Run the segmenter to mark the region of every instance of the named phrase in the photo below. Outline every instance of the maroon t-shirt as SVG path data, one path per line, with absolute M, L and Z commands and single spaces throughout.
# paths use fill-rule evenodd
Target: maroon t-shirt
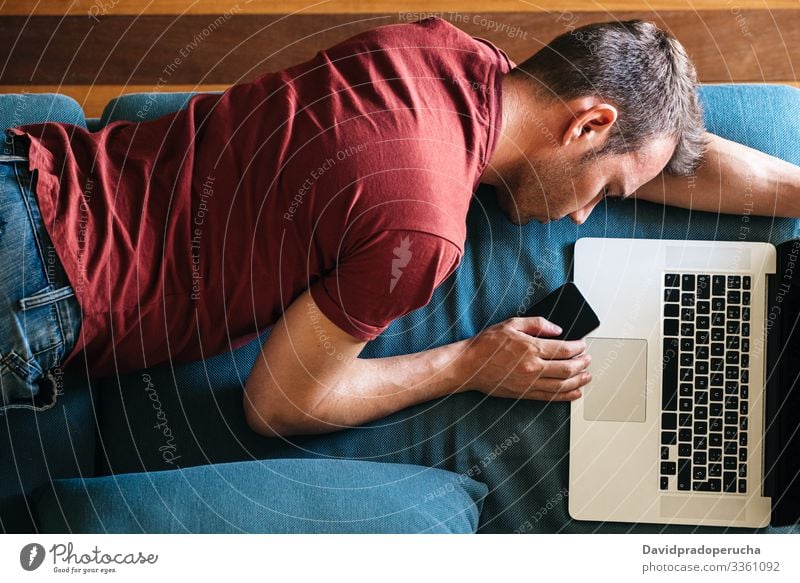
M 94 133 L 68 124 L 49 123 L 23 126 L 14 131 L 31 136 L 29 169 L 38 171 L 36 190 L 42 214 L 84 313 L 79 339 L 66 364 L 82 353 L 93 377 L 123 373 L 164 362 L 200 360 L 240 346 L 274 323 L 296 297 L 308 288 L 320 311 L 345 331 L 362 340 L 374 339 L 396 318 L 428 303 L 435 288 L 454 271 L 465 249 L 465 218 L 472 194 L 494 147 L 501 120 L 500 80 L 513 65 L 501 50 L 437 18 L 377 28 L 349 39 L 296 66 L 232 86 L 222 94 L 194 95 L 185 110 L 146 122 L 117 121 Z M 318 318 L 309 307 L 309 323 Z

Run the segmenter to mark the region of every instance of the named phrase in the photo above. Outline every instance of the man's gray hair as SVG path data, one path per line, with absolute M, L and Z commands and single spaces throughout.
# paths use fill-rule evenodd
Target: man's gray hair
M 586 25 L 562 34 L 513 70 L 510 74 L 536 80 L 537 88 L 553 99 L 567 100 L 597 94 L 617 107 L 619 112 L 614 131 L 598 154 L 621 154 L 640 149 L 650 138 L 673 137 L 677 145 L 665 169 L 671 174 L 688 175 L 694 172 L 701 162 L 706 143 L 702 108 L 698 97 L 696 71 L 684 48 L 674 37 L 650 22 L 633 20 Z

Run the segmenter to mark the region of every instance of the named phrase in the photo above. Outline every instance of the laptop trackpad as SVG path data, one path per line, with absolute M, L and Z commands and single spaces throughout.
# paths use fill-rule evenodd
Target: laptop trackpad
M 592 382 L 585 387 L 583 408 L 585 421 L 645 422 L 646 405 L 647 351 L 647 341 L 643 339 L 586 338 L 587 351 L 593 358 L 588 370 L 592 375 Z

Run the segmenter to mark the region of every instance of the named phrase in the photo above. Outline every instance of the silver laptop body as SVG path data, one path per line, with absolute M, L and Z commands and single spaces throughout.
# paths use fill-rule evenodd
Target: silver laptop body
M 768 525 L 772 501 L 763 495 L 764 397 L 766 363 L 767 275 L 775 272 L 776 252 L 771 244 L 754 243 L 598 238 L 582 238 L 575 246 L 575 282 L 599 317 L 601 326 L 587 338 L 593 381 L 583 390 L 584 396 L 571 403 L 569 481 L 569 511 L 572 518 L 584 520 L 751 527 Z

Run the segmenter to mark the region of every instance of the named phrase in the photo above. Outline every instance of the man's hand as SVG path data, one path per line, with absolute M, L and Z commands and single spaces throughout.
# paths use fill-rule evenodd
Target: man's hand
M 474 338 L 467 349 L 466 361 L 472 364 L 474 371 L 466 382 L 467 388 L 475 388 L 488 395 L 503 397 L 545 400 L 573 400 L 581 396 L 580 389 L 592 379 L 589 373 L 585 372 L 591 361 L 590 355 L 584 353 L 586 346 L 584 341 L 560 341 L 536 336 L 557 336 L 561 331 L 546 319 L 538 317 L 521 317 L 510 319 L 490 327 Z

